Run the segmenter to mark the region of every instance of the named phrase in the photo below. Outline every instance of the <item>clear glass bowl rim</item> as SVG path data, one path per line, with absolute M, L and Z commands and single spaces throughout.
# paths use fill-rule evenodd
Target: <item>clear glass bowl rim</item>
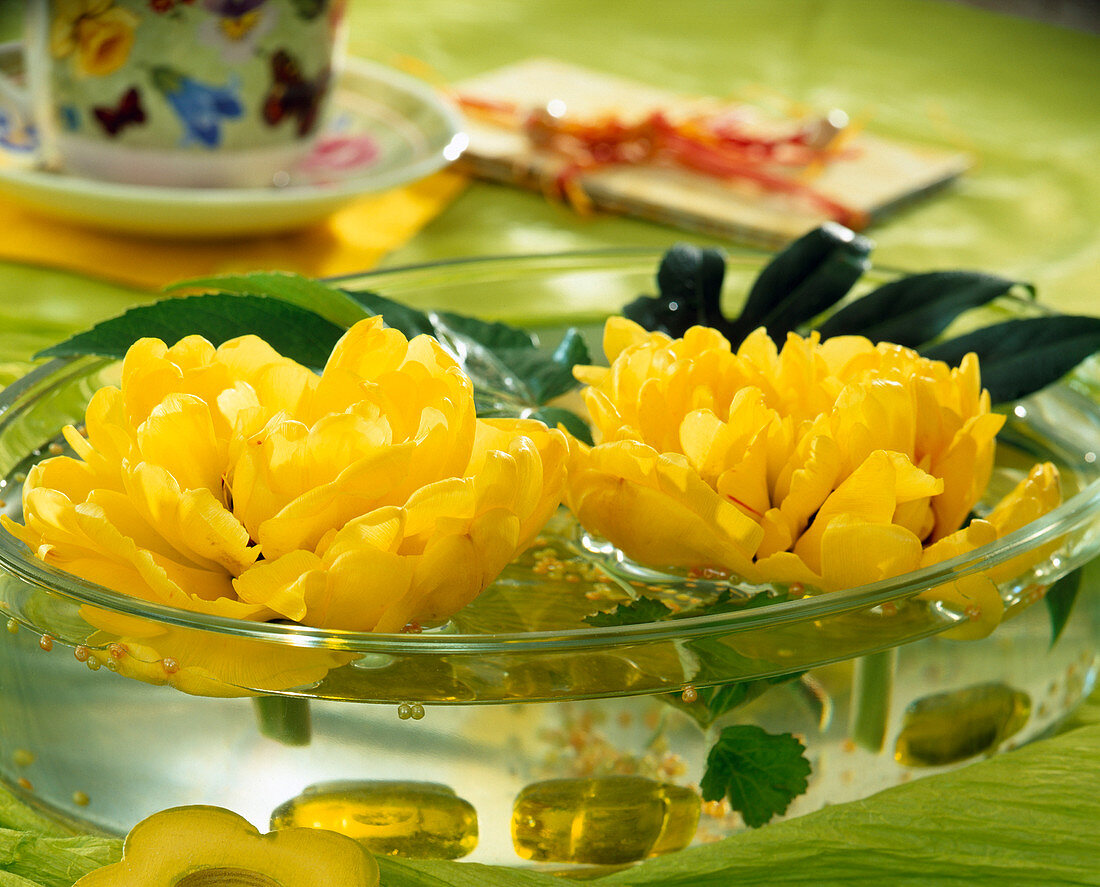
M 935 565 L 875 583 L 745 610 L 624 626 L 484 634 L 437 632 L 384 634 L 240 620 L 209 615 L 144 601 L 119 593 L 51 567 L 32 557 L 21 542 L 0 527 L 0 567 L 20 580 L 80 603 L 172 626 L 285 645 L 364 653 L 462 654 L 547 653 L 582 650 L 596 652 L 665 640 L 686 640 L 772 628 L 821 619 L 909 598 L 926 589 L 992 568 L 1053 540 L 1100 513 L 1100 483 L 1098 479 L 1039 519 L 991 544 Z M 365 283 L 428 271 L 466 272 L 517 265 L 531 271 L 590 271 L 609 261 L 651 261 L 654 272 L 664 249 L 620 248 L 614 249 L 458 258 L 388 268 L 328 279 L 339 285 L 352 280 Z M 104 357 L 58 358 L 35 369 L 0 392 L 0 418 L 30 390 L 67 371 L 74 373 L 113 362 Z M 731 258 L 765 258 L 770 253 L 749 248 L 723 247 Z M 1100 414 L 1100 406 L 1090 402 L 1092 409 Z

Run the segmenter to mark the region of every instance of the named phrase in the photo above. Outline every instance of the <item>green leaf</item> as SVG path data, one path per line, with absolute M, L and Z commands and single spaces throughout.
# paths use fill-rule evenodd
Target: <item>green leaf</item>
M 1032 743 L 982 762 L 887 789 L 864 800 L 827 807 L 816 812 L 649 861 L 602 879 L 608 887 L 846 887 L 925 887 L 929 885 L 1078 887 L 1097 883 L 1096 823 L 1100 821 L 1100 794 L 1096 789 L 1096 774 L 1100 768 L 1100 724 Z
M 494 351 L 513 349 L 534 349 L 537 344 L 533 336 L 524 330 L 501 322 L 490 322 L 474 317 L 447 312 L 436 312 L 434 316 L 438 327 L 440 320 L 447 331 L 476 342 Z
M 426 313 L 368 291 L 348 292 L 348 295 L 372 315 L 381 315 L 386 326 L 399 330 L 409 339 L 421 334 L 436 336 L 436 328 Z
M 1045 602 L 1051 622 L 1052 635 L 1051 640 L 1052 647 L 1056 644 L 1068 620 L 1082 584 L 1083 568 L 1079 567 L 1062 577 L 1049 587 L 1044 597 Z
M 513 401 L 513 406 L 539 406 L 579 386 L 572 373 L 574 364 L 591 362 L 589 352 L 582 336 L 576 329 L 569 328 L 553 353 L 540 349 L 536 339 L 524 330 L 501 323 L 491 323 L 457 314 L 437 313 L 432 316 L 436 334 L 441 342 L 461 363 L 476 387 Z
M 754 680 L 730 682 L 696 689 L 697 699 L 693 702 L 685 702 L 682 692 L 664 694 L 662 698 L 667 703 L 687 714 L 705 730 L 720 717 L 741 706 L 754 700 L 773 687 L 800 678 L 805 672 L 789 674 Z M 695 651 L 702 661 L 706 650 L 697 644 Z M 751 664 L 752 660 L 743 657 L 745 664 Z M 709 669 L 701 667 L 700 673 Z M 714 663 L 706 663 L 712 668 Z M 702 679 L 697 675 L 694 680 Z
M 618 626 L 648 623 L 666 619 L 671 615 L 671 611 L 665 604 L 658 600 L 646 597 L 640 597 L 634 600 L 618 604 L 613 610 L 594 614 L 587 616 L 584 621 L 591 626 L 601 627 Z
M 1013 320 L 989 326 L 922 350 L 925 356 L 957 366 L 967 353 L 974 352 L 979 359 L 983 386 L 989 390 L 993 403 L 1004 403 L 1020 399 L 1062 378 L 1080 362 L 1100 349 L 1100 318 L 1088 316 L 1055 315 L 1044 317 Z
M 914 348 L 932 340 L 945 330 L 956 317 L 967 310 L 987 303 L 1011 290 L 1018 283 L 995 275 L 964 271 L 938 271 L 905 276 L 892 281 L 839 309 L 817 328 L 823 339 L 839 335 L 860 335 L 877 342 L 888 342 Z M 1021 283 L 1034 297 L 1034 287 Z
M 558 347 L 551 354 L 535 349 L 503 349 L 496 351 L 496 355 L 503 364 L 516 374 L 534 404 L 541 405 L 579 386 L 573 375 L 573 365 L 590 363 L 589 353 L 583 338 L 577 330 L 570 328 Z
M 706 249 L 685 243 L 676 243 L 664 254 L 656 276 L 659 294 L 655 296 L 640 296 L 623 308 L 623 315 L 650 330 L 662 331 L 674 337 L 681 337 L 693 325 L 703 325 L 724 329 L 729 325 L 721 312 L 720 300 L 725 271 L 725 255 L 717 249 Z
M 802 236 L 776 255 L 760 273 L 749 292 L 744 308 L 730 329 L 729 336 L 735 345 L 760 326 L 765 326 L 773 340 L 781 341 L 787 332 L 816 316 L 842 298 L 869 267 L 869 255 L 874 245 L 870 240 L 836 223 L 827 223 Z
M 182 298 L 172 298 L 130 309 L 121 315 L 101 323 L 39 353 L 35 357 L 57 357 L 86 354 L 122 358 L 133 343 L 144 337 L 155 337 L 172 344 L 185 335 L 196 334 L 203 336 L 216 345 L 245 334 L 257 334 L 284 356 L 310 367 L 321 367 L 345 330 L 313 312 L 282 300 L 258 296 L 212 294 Z
M 556 428 L 560 423 L 571 435 L 591 446 L 593 442 L 590 429 L 581 417 L 569 410 L 553 407 L 541 407 L 531 413 L 530 417 L 539 420 L 551 428 Z
M 251 295 L 272 297 L 312 311 L 340 326 L 347 328 L 367 316 L 369 312 L 346 292 L 313 279 L 294 274 L 277 272 L 258 272 L 240 275 L 224 275 L 191 279 L 178 282 L 165 288 L 166 292 L 177 292 L 182 290 L 201 289 L 237 295 Z
M 704 800 L 715 801 L 727 798 L 732 808 L 741 813 L 747 826 L 757 828 L 767 823 L 772 817 L 785 811 L 793 799 L 806 791 L 811 767 L 804 755 L 805 746 L 791 734 L 771 734 L 754 725 L 735 725 L 723 728 L 717 741 L 708 754 L 705 773 L 700 783 Z

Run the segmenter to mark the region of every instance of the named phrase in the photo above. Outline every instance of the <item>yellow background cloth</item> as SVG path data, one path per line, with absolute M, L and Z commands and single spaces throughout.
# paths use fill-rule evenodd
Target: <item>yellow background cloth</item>
M 454 172 L 442 171 L 408 186 L 360 198 L 317 225 L 293 233 L 244 239 L 223 239 L 205 241 L 140 238 L 62 222 L 0 200 L 0 259 L 64 269 L 137 287 L 157 289 L 180 278 L 263 269 L 288 271 L 315 277 L 352 273 L 374 267 L 384 255 L 404 244 L 460 194 L 467 180 Z

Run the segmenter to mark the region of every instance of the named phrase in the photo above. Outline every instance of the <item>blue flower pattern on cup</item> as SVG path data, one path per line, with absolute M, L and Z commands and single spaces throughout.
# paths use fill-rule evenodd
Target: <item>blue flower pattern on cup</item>
M 223 120 L 240 118 L 245 110 L 239 95 L 240 83 L 239 78 L 233 76 L 224 87 L 207 84 L 167 67 L 161 66 L 153 69 L 153 81 L 158 90 L 162 93 L 179 118 L 184 127 L 184 136 L 180 146 L 199 144 L 212 149 L 221 143 L 221 125 Z
M 31 123 L 25 124 L 18 118 L 0 109 L 0 147 L 19 153 L 30 153 L 38 149 L 38 137 L 36 127 Z

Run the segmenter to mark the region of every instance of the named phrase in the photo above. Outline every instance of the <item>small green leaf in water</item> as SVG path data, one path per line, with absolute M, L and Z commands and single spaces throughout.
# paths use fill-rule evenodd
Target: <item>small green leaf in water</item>
M 35 357 L 59 357 L 90 354 L 121 359 L 132 344 L 144 337 L 155 337 L 172 344 L 185 335 L 198 334 L 218 346 L 229 339 L 248 334 L 258 335 L 284 356 L 310 367 L 322 367 L 345 330 L 314 312 L 281 300 L 267 297 L 210 294 L 183 298 L 172 298 L 134 308 L 40 352 Z
M 704 800 L 715 801 L 727 798 L 732 808 L 740 812 L 746 824 L 753 829 L 766 824 L 773 816 L 784 813 L 794 799 L 806 791 L 811 767 L 804 755 L 806 747 L 791 734 L 772 734 L 754 725 L 734 725 L 723 728 L 717 741 L 708 754 L 705 773 L 700 783 Z
M 596 613 L 585 617 L 585 622 L 589 625 L 597 627 L 609 627 L 648 623 L 667 619 L 671 614 L 671 610 L 659 600 L 646 597 L 641 597 L 634 600 L 618 604 L 612 611 Z

